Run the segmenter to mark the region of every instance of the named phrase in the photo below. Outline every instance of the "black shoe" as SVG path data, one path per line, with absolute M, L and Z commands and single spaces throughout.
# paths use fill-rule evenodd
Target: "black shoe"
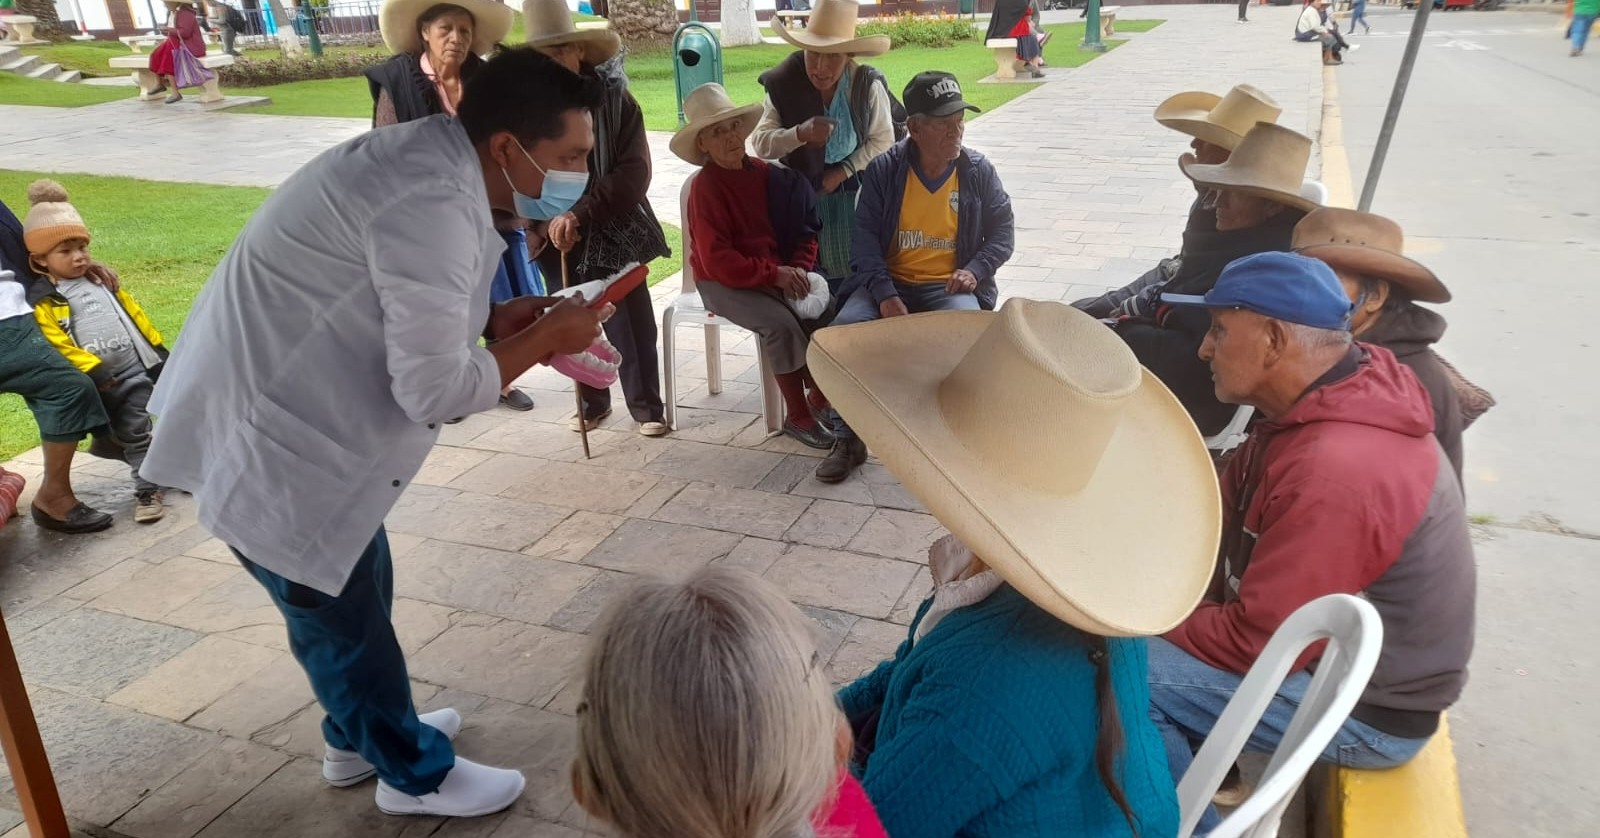
M 816 468 L 815 477 L 820 482 L 834 484 L 844 481 L 853 470 L 865 462 L 867 457 L 867 448 L 857 437 L 838 438 L 829 454 Z
M 785 421 L 781 429 L 781 433 L 794 439 L 811 448 L 826 450 L 833 447 L 835 440 L 831 433 L 815 420 L 810 428 L 802 427 L 791 421 Z
M 515 411 L 524 412 L 532 410 L 535 405 L 533 400 L 525 393 L 519 389 L 513 388 L 507 392 L 501 395 L 499 399 L 500 405 Z
M 41 528 L 68 534 L 81 534 L 102 531 L 112 526 L 113 520 L 111 515 L 94 509 L 80 502 L 70 511 L 64 519 L 55 519 L 36 506 L 31 507 L 32 520 Z

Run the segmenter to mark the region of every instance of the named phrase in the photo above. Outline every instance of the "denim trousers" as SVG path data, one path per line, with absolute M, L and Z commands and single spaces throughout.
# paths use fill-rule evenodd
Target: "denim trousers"
M 1595 22 L 1597 16 L 1591 15 L 1574 14 L 1570 30 L 1572 47 L 1575 50 L 1581 51 L 1585 48 L 1591 29 Z
M 909 283 L 894 281 L 894 289 L 911 314 L 939 311 L 978 311 L 981 307 L 974 293 L 953 294 L 946 293 L 944 282 Z M 863 287 L 852 293 L 832 321 L 833 326 L 856 324 L 881 319 L 880 307 L 868 289 Z M 854 434 L 837 411 L 829 407 L 827 416 L 836 438 L 854 438 Z
M 445 734 L 421 722 L 415 710 L 404 658 L 391 621 L 393 578 L 391 556 L 385 532 L 381 527 L 366 548 L 341 593 L 336 598 L 294 582 L 256 565 L 236 550 L 232 550 L 243 566 L 266 590 L 286 620 L 290 650 L 306 672 L 313 692 L 326 714 L 321 726 L 326 743 L 336 749 L 356 752 L 373 765 L 380 779 L 406 794 L 417 796 L 435 792 L 456 761 L 453 748 Z
M 1148 646 L 1151 717 L 1162 735 L 1174 783 L 1180 782 L 1193 760 L 1195 752 L 1209 733 L 1243 680 L 1243 676 L 1208 665 L 1163 638 L 1150 638 Z M 1319 759 L 1358 769 L 1392 768 L 1408 762 L 1426 745 L 1428 738 L 1410 739 L 1392 736 L 1352 718 L 1346 720 Z M 1311 674 L 1302 670 L 1285 679 L 1246 744 L 1246 750 L 1272 752 L 1277 748 L 1310 684 Z M 1214 807 L 1208 807 L 1195 834 L 1205 835 L 1221 822 Z

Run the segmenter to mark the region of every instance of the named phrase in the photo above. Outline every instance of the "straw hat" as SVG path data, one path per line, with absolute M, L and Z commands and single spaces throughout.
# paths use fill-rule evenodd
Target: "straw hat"
M 551 47 L 567 44 L 581 45 L 585 51 L 581 61 L 595 67 L 616 56 L 621 49 L 620 37 L 607 26 L 578 29 L 564 0 L 525 0 L 522 6 L 528 45 L 537 48 Z
M 703 165 L 706 155 L 698 148 L 697 140 L 701 131 L 720 122 L 736 119 L 740 120 L 741 140 L 746 139 L 753 131 L 764 106 L 758 104 L 739 106 L 734 104 L 722 85 L 713 82 L 696 87 L 684 100 L 683 109 L 686 122 L 674 135 L 669 144 L 670 150 L 681 159 L 695 165 Z
M 941 312 L 898 317 L 817 331 L 807 353 L 808 367 L 818 384 L 864 442 L 943 525 L 1029 600 L 1078 629 L 1104 636 L 1154 635 L 1169 630 L 1189 615 L 1210 582 L 1220 536 L 1221 505 L 1216 474 L 1203 441 L 1181 404 L 1136 358 L 1123 341 L 1090 316 L 1060 303 L 1012 299 L 997 312 Z
M 779 21 L 772 27 L 778 36 L 791 44 L 804 50 L 821 53 L 839 53 L 869 56 L 881 55 L 891 48 L 889 36 L 879 35 L 857 38 L 856 31 L 859 14 L 859 4 L 853 0 L 817 0 L 812 9 L 807 26 L 801 30 L 792 32 Z
M 1346 271 L 1387 281 L 1399 287 L 1411 298 L 1419 302 L 1444 303 L 1451 300 L 1450 292 L 1430 269 L 1403 255 L 1403 232 L 1397 223 L 1383 216 L 1341 208 L 1321 208 L 1309 214 L 1294 227 L 1291 247 L 1298 253 L 1321 260 L 1337 271 Z
M 1266 198 L 1285 205 L 1308 211 L 1318 208 L 1316 201 L 1302 194 L 1303 178 L 1310 158 L 1311 140 L 1302 134 L 1272 123 L 1258 123 L 1248 131 L 1227 160 L 1220 164 L 1198 164 L 1193 153 L 1184 153 L 1179 160 L 1180 170 L 1199 186 L 1233 190 Z
M 1244 135 L 1258 122 L 1274 123 L 1281 113 L 1281 107 L 1269 96 L 1253 86 L 1240 84 L 1234 87 L 1224 97 L 1201 91 L 1180 92 L 1159 105 L 1155 112 L 1155 121 L 1169 128 L 1231 151 L 1235 149 Z
M 424 47 L 418 31 L 417 22 L 421 14 L 442 0 L 384 0 L 380 13 L 380 30 L 386 46 L 395 54 L 419 52 Z M 513 13 L 510 7 L 496 0 L 447 0 L 449 4 L 461 7 L 474 17 L 473 42 L 470 50 L 479 56 L 487 55 L 510 31 L 513 21 Z

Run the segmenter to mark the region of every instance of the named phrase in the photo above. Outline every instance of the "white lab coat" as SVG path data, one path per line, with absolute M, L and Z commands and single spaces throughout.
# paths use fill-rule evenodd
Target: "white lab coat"
M 494 358 L 477 344 L 488 317 L 489 288 L 505 243 L 494 230 L 479 158 L 459 122 L 441 115 L 371 132 L 322 153 L 285 182 L 255 213 L 199 295 L 149 405 L 156 419 L 153 441 L 141 473 L 154 482 L 191 491 L 199 502 L 199 523 L 255 563 L 288 579 L 332 595 L 339 594 L 362 552 L 431 449 L 443 421 L 493 407 L 501 386 Z

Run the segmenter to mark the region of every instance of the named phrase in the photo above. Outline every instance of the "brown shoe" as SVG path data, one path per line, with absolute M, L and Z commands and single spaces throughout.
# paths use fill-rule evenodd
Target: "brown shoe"
M 160 520 L 164 515 L 164 493 L 159 489 L 141 491 L 137 492 L 134 519 L 136 523 L 144 524 L 153 523 Z
M 815 470 L 815 476 L 818 481 L 829 484 L 836 484 L 846 480 L 852 471 L 864 463 L 867 457 L 867 448 L 856 436 L 836 440 L 828 456 L 824 458 Z

